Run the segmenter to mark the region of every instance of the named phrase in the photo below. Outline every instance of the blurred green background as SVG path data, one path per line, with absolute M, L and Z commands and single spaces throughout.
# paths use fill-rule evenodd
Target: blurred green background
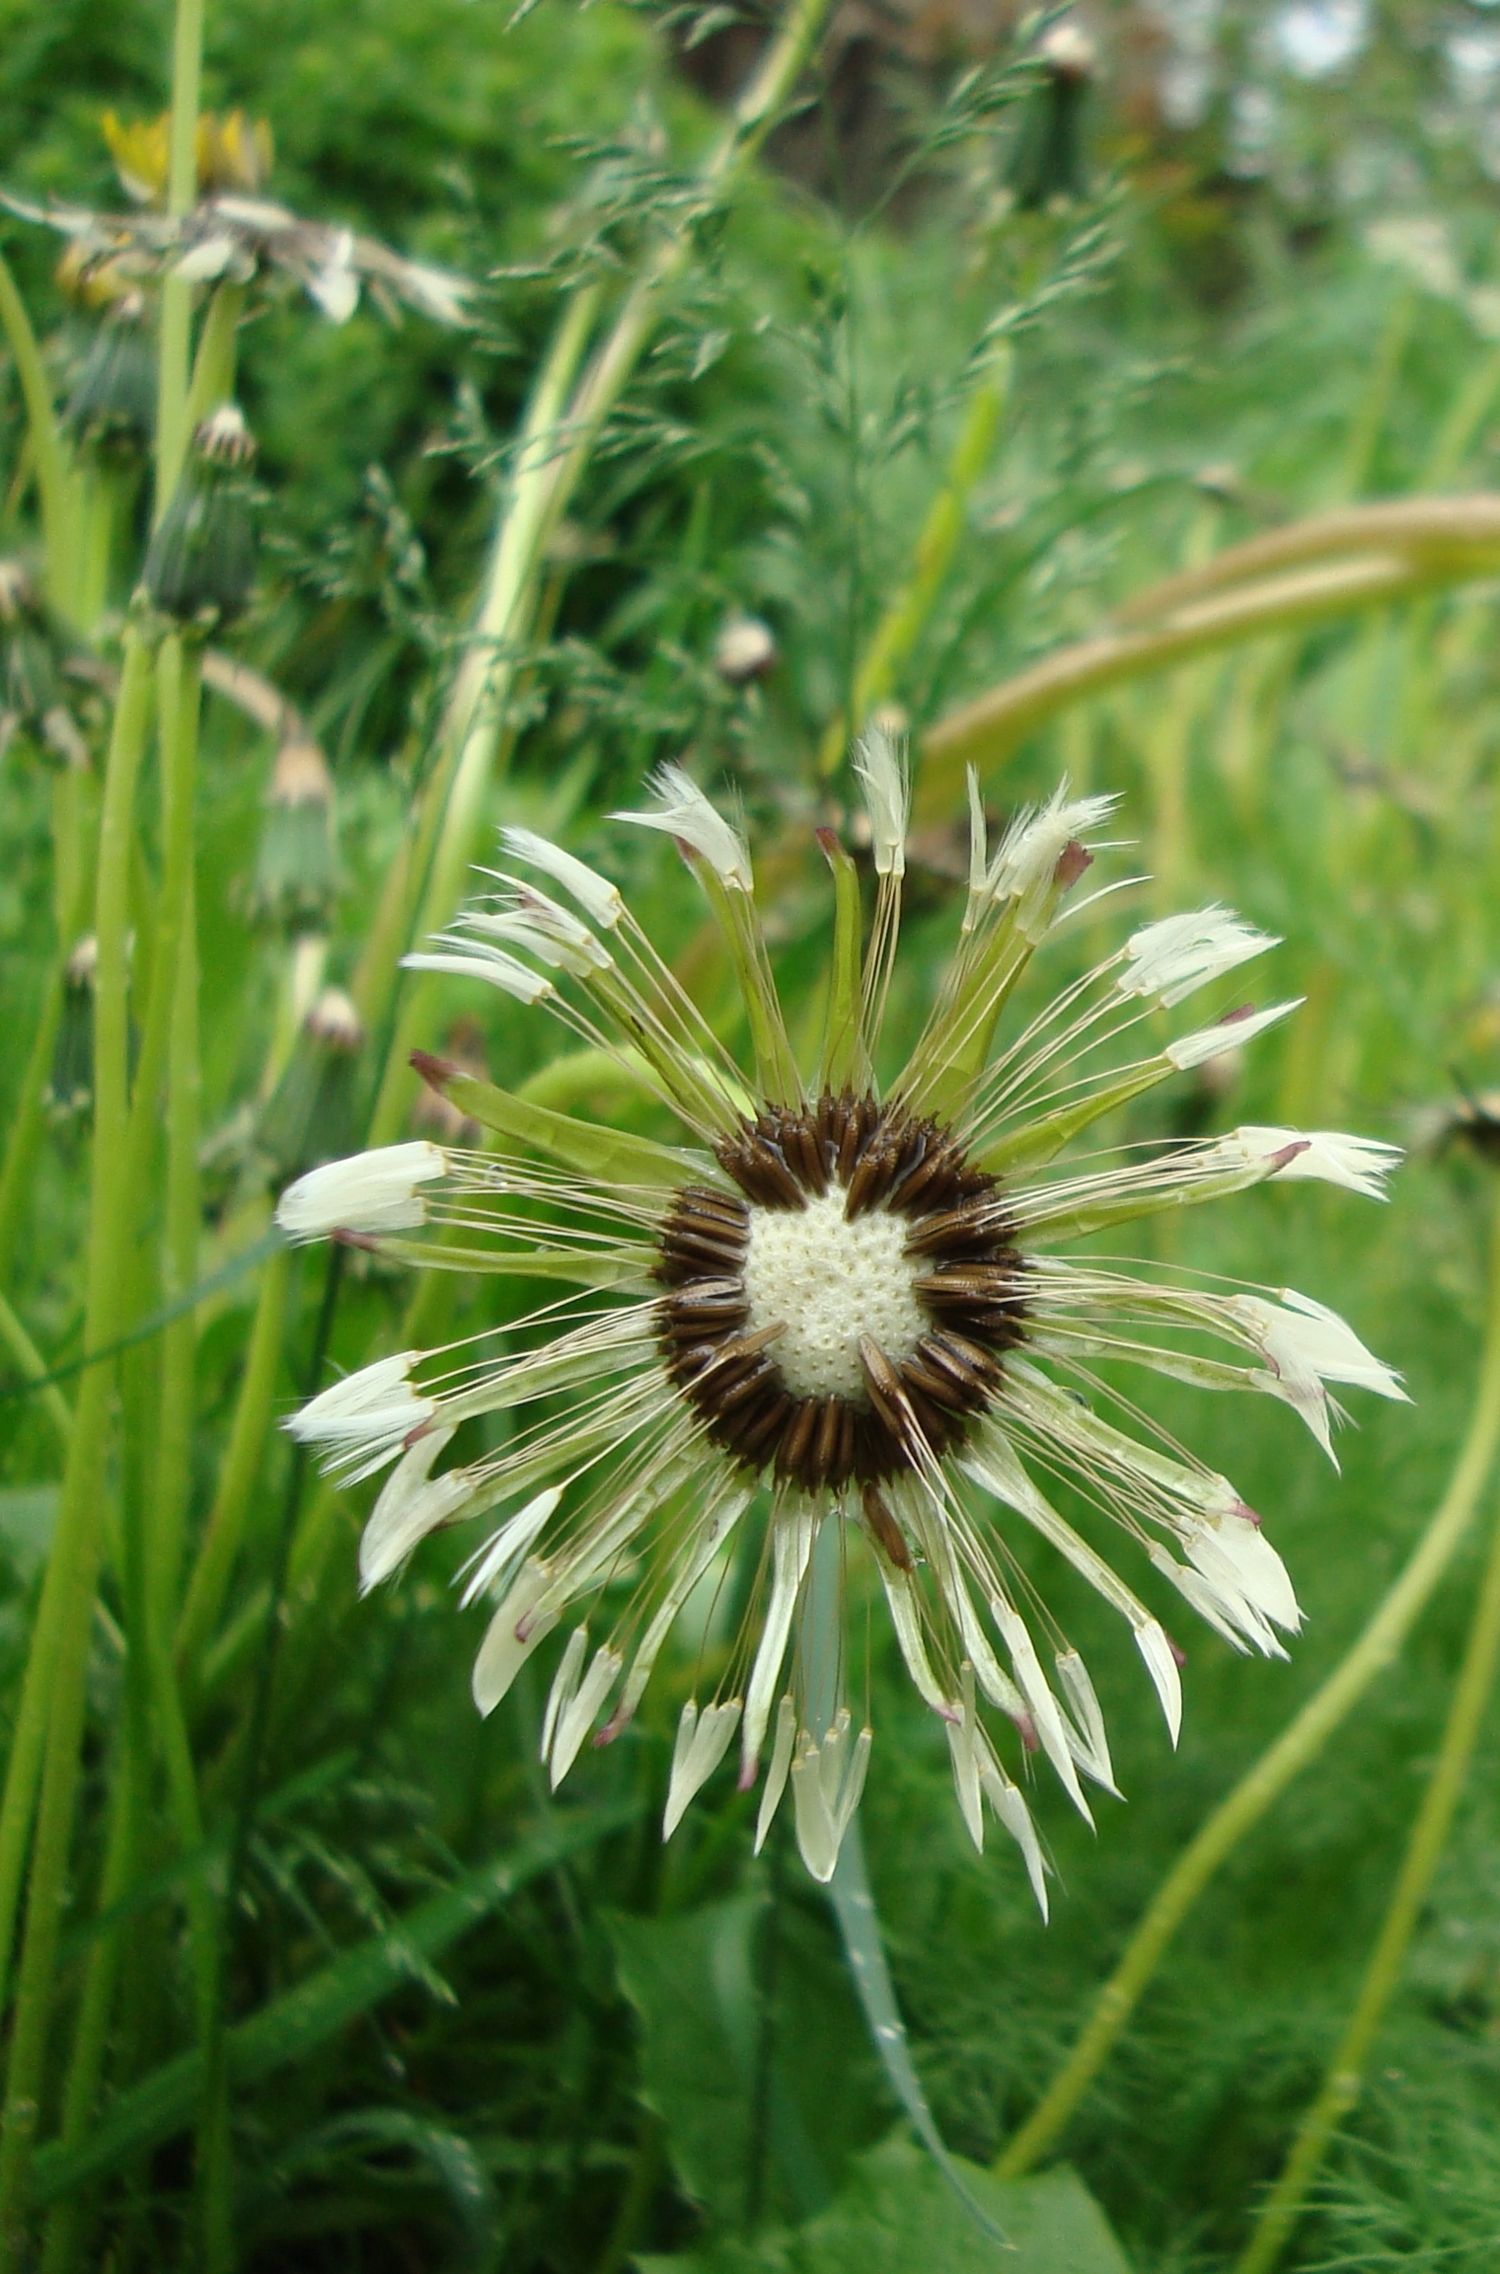
M 1011 191 L 1027 99 L 976 117 L 951 90 L 1006 52 L 1015 24 L 1004 6 L 918 4 L 838 12 L 800 110 L 697 256 L 558 536 L 497 817 L 547 828 L 611 871 L 668 948 L 690 950 L 694 915 L 656 851 L 602 821 L 661 759 L 686 757 L 786 848 L 764 874 L 790 995 L 820 967 L 827 915 L 807 833 L 845 794 L 816 756 L 941 482 L 989 326 L 1014 334 L 1014 377 L 943 588 L 892 690 L 917 731 L 1153 582 L 1265 529 L 1361 500 L 1500 487 L 1500 9 L 1465 0 L 1172 0 L 1084 12 L 1103 56 L 1069 193 L 1022 212 Z M 883 1644 L 864 1844 L 913 2054 L 949 2146 L 986 2165 L 1043 2089 L 1151 1891 L 1194 1828 L 1353 1640 L 1444 1488 L 1478 1366 L 1491 1165 L 1448 1125 L 1500 1081 L 1500 694 L 1494 581 L 1208 656 L 1073 707 L 987 781 L 997 814 L 1053 785 L 1121 791 L 1138 909 L 1225 902 L 1282 936 L 1273 990 L 1308 1000 L 1224 1085 L 1182 1088 L 1119 1126 L 1127 1141 L 1262 1122 L 1353 1129 L 1415 1146 L 1386 1210 L 1314 1188 L 1260 1192 L 1142 1242 L 1159 1259 L 1315 1292 L 1406 1375 L 1413 1407 L 1358 1406 L 1336 1476 L 1271 1400 L 1231 1409 L 1164 1386 L 1152 1409 L 1264 1511 L 1309 1615 L 1288 1665 L 1245 1661 L 1195 1631 L 1175 1757 L 1123 1634 L 1080 1585 L 1022 1546 L 1098 1681 L 1127 1807 L 1102 1803 L 1096 1838 L 1043 1790 L 1036 1809 L 1058 1883 L 1043 1927 L 1012 1851 L 970 1852 L 939 1733 Z M 245 2269 L 757 2270 L 1119 2265 L 1084 2195 L 1059 2192 L 1014 2260 L 969 2227 L 897 2126 L 823 1896 L 778 1849 L 751 1860 L 752 1802 L 714 1788 L 664 1851 L 656 1832 L 686 1655 L 619 1745 L 580 1764 L 565 1796 L 568 1847 L 331 2027 L 235 2083 L 236 2239 Z M 760 37 L 749 16 L 544 0 L 514 29 L 495 0 L 216 0 L 208 15 L 204 104 L 272 121 L 276 197 L 482 279 L 477 323 L 461 335 L 363 310 L 339 330 L 287 295 L 246 327 L 240 397 L 261 442 L 263 549 L 257 604 L 232 643 L 303 712 L 334 770 L 339 855 L 325 976 L 348 984 L 407 819 L 485 552 L 511 429 L 567 277 L 628 268 Z M 1062 2143 L 1137 2274 L 1228 2266 L 1347 2014 L 1436 1745 L 1479 1568 L 1471 1544 L 1400 1660 L 1209 1889 Z M 241 2025 L 499 1856 L 556 1830 L 533 1744 L 546 1670 L 481 1726 L 467 1695 L 472 1634 L 448 1586 L 468 1542 L 430 1541 L 400 1586 L 357 1604 L 353 1551 L 372 1488 L 327 1499 L 293 1579 L 233 1929 L 228 2010 Z M 1341 2134 L 1288 2266 L 1486 2270 L 1500 2261 L 1500 1749 L 1487 1729 L 1362 2105 Z M 123 1911 L 95 1904 L 122 1677 L 118 1589 L 107 1580 L 90 1673 L 86 1816 L 63 1933 L 66 1998 L 101 1933 L 125 1938 L 85 2262 L 115 2269 L 195 2265 L 186 2125 L 111 2142 L 110 2118 L 192 2046 L 183 1875 L 223 1868 L 290 1450 L 268 1440 L 230 1593 L 185 1675 L 211 1858 L 182 1859 L 163 1830 Z M 271 1182 L 353 1140 L 373 1056 L 264 1080 L 288 951 L 256 888 L 274 741 L 211 701 L 198 821 L 206 1143 L 193 1512 L 203 1522 L 243 1361 L 256 1272 L 219 1273 L 261 1237 Z M 99 118 L 164 106 L 170 16 L 140 0 L 0 10 L 0 146 L 7 189 L 118 203 Z M 0 760 L 0 1099 L 15 1096 L 55 949 L 51 761 L 22 731 Z M 77 1356 L 87 1117 L 58 1093 L 5 1291 L 49 1367 Z M 13 1711 L 55 1495 L 58 1451 L 17 1376 L 0 1404 L 0 1689 Z M 918 845 L 898 1008 L 922 1002 L 958 911 L 957 839 L 934 827 Z M 55 239 L 13 220 L 5 241 L 63 398 L 94 322 L 54 284 Z M 546 1055 L 536 1021 L 455 985 L 428 1035 L 518 1082 Z M 330 1346 L 341 1366 L 398 1346 L 406 1285 L 350 1264 Z M 275 1411 L 299 1394 L 325 1280 L 318 1250 L 297 1257 Z M 32 544 L 22 403 L 0 367 L 7 554 Z M 715 669 L 715 639 L 735 610 L 769 626 L 775 662 L 747 685 Z M 430 1341 L 507 1315 L 491 1281 L 443 1286 L 423 1324 Z M 129 596 L 135 497 L 119 530 L 111 599 Z M 1105 904 L 1077 952 L 1116 944 L 1125 920 Z

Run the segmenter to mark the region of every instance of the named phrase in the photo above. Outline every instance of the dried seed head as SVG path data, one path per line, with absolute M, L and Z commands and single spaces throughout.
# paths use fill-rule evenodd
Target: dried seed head
M 865 1521 L 893 1561 L 900 1534 L 873 1488 L 959 1442 L 998 1382 L 1003 1354 L 1024 1332 L 1023 1272 L 995 1181 L 973 1168 L 947 1131 L 882 1109 L 873 1097 L 825 1096 L 812 1110 L 772 1109 L 720 1142 L 719 1159 L 739 1193 L 694 1186 L 679 1191 L 660 1232 L 657 1276 L 669 1290 L 658 1305 L 657 1332 L 669 1373 L 719 1444 L 755 1473 L 768 1468 L 805 1489 L 865 1487 Z

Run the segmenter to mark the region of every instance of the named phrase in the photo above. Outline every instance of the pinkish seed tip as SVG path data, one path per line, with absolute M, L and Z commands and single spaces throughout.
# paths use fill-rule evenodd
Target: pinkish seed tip
M 409 1065 L 428 1086 L 440 1092 L 452 1078 L 463 1071 L 459 1065 L 434 1054 L 415 1049 L 410 1053 Z
M 1061 891 L 1071 888 L 1093 863 L 1093 856 L 1078 839 L 1070 839 L 1063 849 L 1054 867 L 1053 882 Z
M 1236 1503 L 1233 1513 L 1244 1521 L 1259 1529 L 1263 1523 L 1259 1513 L 1240 1498 Z

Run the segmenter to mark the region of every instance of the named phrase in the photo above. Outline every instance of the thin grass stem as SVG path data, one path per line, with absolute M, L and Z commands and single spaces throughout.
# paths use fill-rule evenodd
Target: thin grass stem
M 1029 2170 L 1051 2149 L 1099 2072 L 1179 1927 L 1217 1870 L 1301 1771 L 1306 1768 L 1400 1650 L 1411 1628 L 1452 1563 L 1490 1473 L 1500 1435 L 1500 1211 L 1497 1205 L 1492 1226 L 1483 1346 L 1470 1420 L 1447 1490 L 1398 1577 L 1348 1653 L 1287 1727 L 1201 1827 L 1159 1887 L 1095 2004 L 1080 2037 L 1039 2104 L 993 2165 L 997 2176 L 1014 2179 Z

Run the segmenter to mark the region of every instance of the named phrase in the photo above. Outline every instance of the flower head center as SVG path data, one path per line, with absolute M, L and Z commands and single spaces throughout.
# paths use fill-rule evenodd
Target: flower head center
M 846 1187 L 835 1183 L 796 1211 L 751 1207 L 742 1276 L 752 1333 L 779 1323 L 784 1330 L 774 1344 L 775 1362 L 786 1389 L 794 1398 L 839 1398 L 863 1405 L 868 1402 L 859 1346 L 863 1338 L 872 1339 L 895 1365 L 911 1359 L 933 1319 L 914 1289 L 922 1264 L 907 1253 L 911 1221 L 881 1208 L 848 1220 Z
M 772 1107 L 720 1141 L 716 1149 L 726 1184 L 687 1186 L 677 1193 L 660 1229 L 656 1331 L 669 1378 L 718 1444 L 752 1472 L 767 1469 L 808 1491 L 870 1487 L 939 1455 L 961 1439 L 999 1385 L 1002 1355 L 1024 1332 L 1025 1289 L 1011 1223 L 995 1179 L 972 1166 L 950 1131 L 847 1094 L 804 1108 Z

